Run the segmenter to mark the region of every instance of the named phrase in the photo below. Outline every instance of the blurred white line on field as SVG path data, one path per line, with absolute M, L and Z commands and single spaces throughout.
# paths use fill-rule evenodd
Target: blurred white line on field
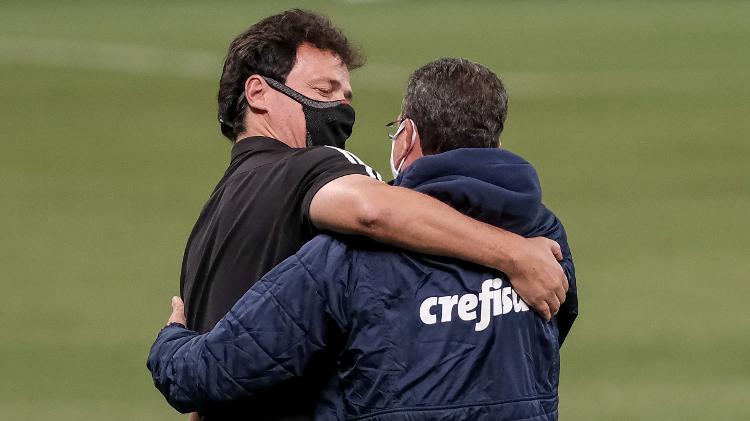
M 203 50 L 170 48 L 105 42 L 28 38 L 14 38 L 0 37 L 0 65 L 11 64 L 122 72 L 126 73 L 176 77 L 217 82 L 220 76 L 224 57 L 219 53 Z M 508 88 L 511 98 L 581 97 L 622 96 L 687 93 L 694 93 L 701 88 L 713 90 L 719 89 L 716 81 L 711 82 L 713 73 L 709 68 L 648 69 L 633 68 L 629 69 L 582 69 L 578 71 L 508 72 L 496 69 Z M 364 67 L 353 72 L 352 77 L 356 89 L 373 90 L 397 94 L 403 93 L 409 75 L 413 69 L 403 64 L 368 62 Z M 747 92 L 748 85 L 730 87 L 732 92 L 742 91 Z
M 223 55 L 203 50 L 177 49 L 139 45 L 101 42 L 26 38 L 0 38 L 0 65 L 13 64 L 93 70 L 113 71 L 127 73 L 190 78 L 199 80 L 218 81 L 224 59 Z M 353 77 L 358 85 L 372 89 L 387 90 L 401 90 L 410 71 L 406 66 L 401 65 L 377 63 L 368 63 L 365 67 L 354 72 Z
M 177 49 L 138 45 L 102 42 L 24 38 L 0 38 L 0 65 L 13 64 L 93 70 L 100 70 L 139 74 L 178 77 L 202 80 L 218 81 L 225 56 L 212 52 L 203 50 Z M 401 65 L 369 63 L 365 67 L 356 71 L 353 77 L 362 85 L 375 89 L 389 89 L 400 90 L 409 73 L 409 69 Z
M 116 71 L 130 73 L 186 77 L 194 79 L 216 79 L 220 73 L 224 56 L 210 52 L 198 50 L 172 49 L 137 45 L 81 41 L 21 38 L 0 38 L 0 64 L 27 64 L 58 67 Z
M 337 0 L 341 3 L 352 4 L 359 4 L 376 3 L 391 2 L 396 1 L 398 0 Z

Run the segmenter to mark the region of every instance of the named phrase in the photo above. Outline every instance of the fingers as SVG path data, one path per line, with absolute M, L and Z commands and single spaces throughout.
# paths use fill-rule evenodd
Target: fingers
M 171 301 L 172 311 L 167 324 L 174 323 L 178 323 L 186 325 L 186 319 L 184 313 L 184 304 L 182 300 L 178 297 L 174 296 Z
M 562 276 L 562 282 L 565 293 L 566 292 L 569 290 L 570 284 L 569 286 L 569 281 L 567 277 L 563 271 Z
M 550 321 L 552 317 L 552 313 L 550 308 L 547 302 L 543 301 L 539 304 L 534 306 L 536 311 L 547 321 L 549 322 Z
M 554 290 L 555 296 L 560 305 L 565 302 L 566 296 L 566 290 L 565 290 L 563 285 L 560 285 Z
M 548 322 L 558 313 L 561 306 L 561 300 L 558 294 L 558 291 L 550 291 L 550 292 L 547 298 L 539 301 L 532 304 L 533 309 L 543 317 Z M 564 292 L 562 295 L 562 302 L 565 298 Z
M 561 305 L 560 301 L 557 296 L 556 294 L 552 294 L 547 300 L 547 304 L 549 307 L 550 312 L 552 316 L 556 315 L 558 312 Z M 547 321 L 551 320 L 551 316 L 547 320 Z
M 562 261 L 563 260 L 563 256 L 562 251 L 560 245 L 556 241 L 550 240 L 551 241 L 551 245 L 550 245 L 552 253 L 558 261 Z
M 533 237 L 528 239 L 530 242 L 534 243 L 538 246 L 549 249 L 557 261 L 563 261 L 563 254 L 560 245 L 556 241 L 549 239 L 545 237 Z
M 563 293 L 567 293 L 570 287 L 569 282 L 567 276 L 562 268 L 563 267 L 558 267 L 556 271 L 557 271 L 557 277 L 556 275 L 557 282 Z M 562 301 L 564 302 L 564 298 Z
M 562 250 L 558 242 L 542 237 L 534 237 L 527 240 L 534 250 L 528 261 L 520 261 L 518 266 L 519 272 L 513 285 L 519 293 L 545 320 L 550 321 L 558 312 L 562 304 L 566 299 L 566 294 L 569 287 L 569 283 L 564 271 L 559 263 L 563 258 Z M 556 260 L 549 260 L 550 251 Z
M 546 300 L 540 295 L 533 298 L 529 297 L 529 299 L 523 297 L 522 294 L 522 299 L 537 313 L 541 316 L 547 321 L 551 320 L 552 314 L 548 304 Z

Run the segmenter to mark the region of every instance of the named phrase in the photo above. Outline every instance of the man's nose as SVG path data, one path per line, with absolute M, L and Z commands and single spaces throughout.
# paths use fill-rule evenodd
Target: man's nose
M 347 105 L 351 105 L 353 94 L 352 96 L 352 91 L 349 89 L 343 88 L 345 89 L 341 89 L 341 97 L 342 97 L 341 101 Z

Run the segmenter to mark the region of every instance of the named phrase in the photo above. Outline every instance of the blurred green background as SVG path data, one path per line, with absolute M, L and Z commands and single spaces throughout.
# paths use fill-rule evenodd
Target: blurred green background
M 352 75 L 358 124 L 348 147 L 387 175 L 389 145 L 382 125 L 397 115 L 405 82 L 412 69 L 440 56 L 464 56 L 493 68 L 507 84 L 512 104 L 503 145 L 535 162 L 545 189 L 545 202 L 566 222 L 578 267 L 581 315 L 562 352 L 561 418 L 572 420 L 750 420 L 750 317 L 748 313 L 750 174 L 748 137 L 750 109 L 750 2 L 539 2 L 314 1 L 234 2 L 48 2 L 3 0 L 0 6 L 0 227 L 0 327 L 0 418 L 6 420 L 179 420 L 152 385 L 144 363 L 148 348 L 169 313 L 169 297 L 177 291 L 183 247 L 201 207 L 228 163 L 230 145 L 218 133 L 214 98 L 224 52 L 233 37 L 260 18 L 295 5 L 326 13 L 363 47 L 370 63 Z

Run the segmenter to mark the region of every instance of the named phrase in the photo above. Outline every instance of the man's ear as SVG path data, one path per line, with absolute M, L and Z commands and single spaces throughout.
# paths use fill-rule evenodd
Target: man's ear
M 244 96 L 250 108 L 255 111 L 267 111 L 268 109 L 266 94 L 269 88 L 264 79 L 258 75 L 251 75 L 245 82 Z
M 410 143 L 413 135 L 414 140 L 414 144 L 412 148 L 409 152 L 409 156 L 413 159 L 417 159 L 423 156 L 423 150 L 421 144 L 421 138 L 417 127 L 413 120 L 410 119 L 410 124 L 407 124 L 405 130 L 407 131 L 406 136 Z

